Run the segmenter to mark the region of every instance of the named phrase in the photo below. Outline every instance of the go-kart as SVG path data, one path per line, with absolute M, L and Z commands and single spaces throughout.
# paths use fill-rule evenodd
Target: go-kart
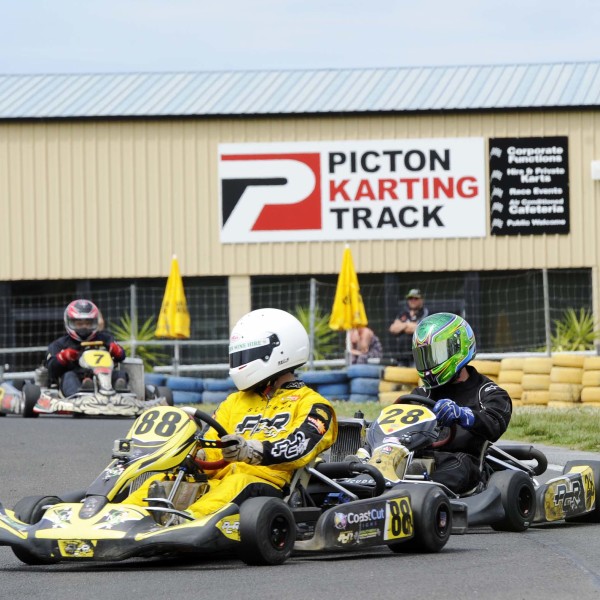
M 176 553 L 212 554 L 218 551 L 235 552 L 247 565 L 282 564 L 294 551 L 335 550 L 352 550 L 384 544 L 396 552 L 413 550 L 438 551 L 445 545 L 451 533 L 452 515 L 447 496 L 438 488 L 412 483 L 389 487 L 377 469 L 353 459 L 336 463 L 321 461 L 310 467 L 297 470 L 282 497 L 253 497 L 237 505 L 231 502 L 209 516 L 194 520 L 184 510 L 206 491 L 208 483 L 206 472 L 225 466 L 224 461 L 209 462 L 196 459 L 198 447 L 223 447 L 224 441 L 205 438 L 200 428 L 205 422 L 222 437 L 226 432 L 213 418 L 191 407 L 158 407 L 151 409 L 136 419 L 125 438 L 115 441 L 112 461 L 86 490 L 58 496 L 35 496 L 22 499 L 10 510 L 0 505 L 0 545 L 11 546 L 16 556 L 27 564 L 49 564 L 61 561 L 115 561 L 135 557 L 150 557 Z M 148 487 L 147 506 L 142 507 L 122 502 L 152 475 L 159 475 Z M 341 469 L 346 477 L 372 476 L 376 484 L 372 487 L 350 482 L 345 486 L 334 479 Z
M 546 471 L 547 459 L 542 452 L 530 445 L 497 443 L 485 445 L 480 456 L 481 479 L 473 489 L 460 496 L 430 478 L 434 468 L 433 452 L 444 448 L 453 438 L 455 427 L 439 427 L 432 409 L 435 401 L 416 394 L 407 394 L 383 409 L 376 420 L 367 427 L 366 444 L 375 449 L 368 463 L 379 464 L 379 468 L 391 474 L 396 473 L 400 481 L 419 481 L 423 484 L 442 488 L 449 498 L 454 510 L 464 507 L 468 527 L 489 526 L 498 531 L 524 531 L 532 524 L 563 520 L 600 522 L 600 503 L 597 498 L 597 491 L 600 485 L 600 461 L 570 461 L 565 465 L 562 475 L 540 484 L 535 478 Z M 382 448 L 387 448 L 382 457 Z
M 122 364 L 122 369 L 128 373 L 129 382 L 126 390 L 114 390 L 112 383 L 114 364 L 112 358 L 101 342 L 82 342 L 84 350 L 79 358 L 79 366 L 85 370 L 92 380 L 93 390 L 81 390 L 68 397 L 63 395 L 58 385 L 50 386 L 27 382 L 18 390 L 16 384 L 3 384 L 5 395 L 10 394 L 15 399 L 13 403 L 15 413 L 28 417 L 37 417 L 41 414 L 70 414 L 76 416 L 89 416 L 134 417 L 151 407 L 157 405 L 173 405 L 172 393 L 169 388 L 157 386 L 145 386 L 143 379 L 143 365 L 141 360 L 128 358 Z M 37 371 L 39 378 L 44 378 L 44 368 Z

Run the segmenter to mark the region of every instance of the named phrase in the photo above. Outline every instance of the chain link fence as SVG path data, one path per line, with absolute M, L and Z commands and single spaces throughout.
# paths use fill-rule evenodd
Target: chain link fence
M 0 287 L 0 362 L 5 371 L 28 372 L 42 364 L 48 342 L 64 333 L 63 312 L 66 305 L 76 297 L 88 297 L 100 307 L 107 330 L 121 330 L 120 340 L 128 347 L 129 354 L 142 356 L 158 370 L 202 371 L 209 376 L 223 372 L 228 362 L 227 346 L 230 327 L 227 278 L 185 278 L 184 283 L 191 320 L 191 339 L 179 341 L 150 339 L 143 331 L 153 333 L 164 292 L 164 281 L 123 282 L 118 280 L 81 282 L 75 287 L 58 292 L 50 292 L 41 285 L 17 286 L 2 295 L 7 286 Z M 557 322 L 564 318 L 565 310 L 570 308 L 593 312 L 592 269 L 566 269 L 471 273 L 373 274 L 358 275 L 369 324 L 382 342 L 385 358 L 394 358 L 397 353 L 397 339 L 389 333 L 388 329 L 396 314 L 405 307 L 404 296 L 410 288 L 421 288 L 430 312 L 448 311 L 463 315 L 476 331 L 479 354 L 528 353 L 532 352 L 549 353 Z M 314 344 L 323 333 L 321 324 L 328 319 L 334 299 L 337 275 L 315 277 L 308 276 L 254 277 L 251 283 L 251 306 L 255 308 L 270 306 L 296 314 L 309 312 L 307 327 Z M 345 334 L 340 332 L 333 335 L 324 359 L 336 362 L 344 358 Z

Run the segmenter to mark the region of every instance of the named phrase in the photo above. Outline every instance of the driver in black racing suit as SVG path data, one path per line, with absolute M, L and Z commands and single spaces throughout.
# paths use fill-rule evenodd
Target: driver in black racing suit
M 466 365 L 475 357 L 476 345 L 473 330 L 465 320 L 451 313 L 436 313 L 422 320 L 414 333 L 412 345 L 415 364 L 423 385 L 414 389 L 412 393 L 424 396 L 436 401 L 433 411 L 440 426 L 457 425 L 454 439 L 433 454 L 435 467 L 430 476 L 431 480 L 441 483 L 458 494 L 465 493 L 476 486 L 480 478 L 479 461 L 485 441 L 496 442 L 507 429 L 512 414 L 512 403 L 508 393 L 487 377 L 481 374 L 472 366 Z

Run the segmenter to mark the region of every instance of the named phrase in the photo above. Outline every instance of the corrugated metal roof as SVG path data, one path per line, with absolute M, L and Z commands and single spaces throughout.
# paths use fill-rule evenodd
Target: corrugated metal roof
M 600 62 L 550 64 L 369 69 L 172 73 L 29 75 L 0 75 L 0 119 L 43 118 L 183 116 L 200 115 L 257 115 L 424 111 L 593 106 L 600 105 Z

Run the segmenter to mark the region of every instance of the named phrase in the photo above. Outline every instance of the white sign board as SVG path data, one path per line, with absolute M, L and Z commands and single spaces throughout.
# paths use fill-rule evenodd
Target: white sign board
M 319 142 L 219 144 L 219 180 L 221 227 L 221 242 L 228 243 L 393 239 L 453 238 L 482 237 L 486 236 L 485 157 L 483 138 L 443 138 L 435 139 L 377 140 Z

